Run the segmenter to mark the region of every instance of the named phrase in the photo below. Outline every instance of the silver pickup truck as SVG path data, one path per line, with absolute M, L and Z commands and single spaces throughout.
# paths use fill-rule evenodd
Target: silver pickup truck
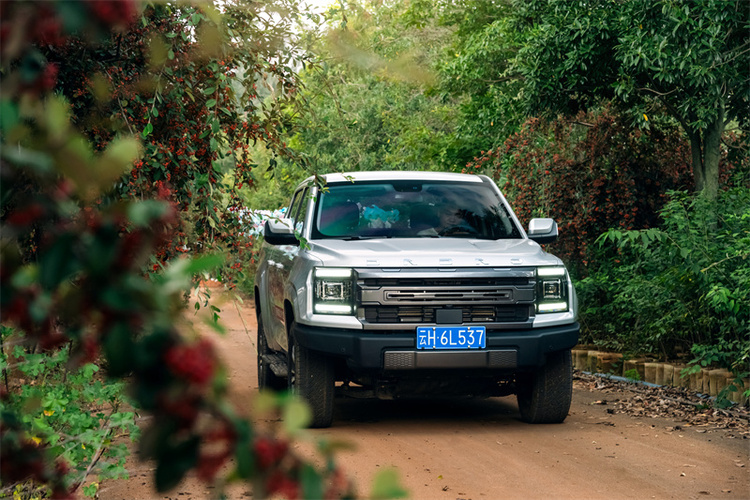
M 267 221 L 255 283 L 259 387 L 291 390 L 306 398 L 313 411 L 312 427 L 331 426 L 335 396 L 392 398 L 405 397 L 483 397 L 516 394 L 522 420 L 533 423 L 560 423 L 568 416 L 572 390 L 571 348 L 577 343 L 579 330 L 575 290 L 561 260 L 543 251 L 539 244 L 555 241 L 559 231 L 552 219 L 532 219 L 526 233 L 495 183 L 486 176 L 428 172 L 365 172 L 312 177 L 301 183 L 294 193 L 285 218 Z

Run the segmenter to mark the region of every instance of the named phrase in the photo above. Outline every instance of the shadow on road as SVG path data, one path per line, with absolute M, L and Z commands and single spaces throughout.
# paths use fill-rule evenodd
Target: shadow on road
M 340 427 L 351 426 L 364 423 L 410 424 L 434 427 L 440 424 L 445 424 L 451 427 L 460 426 L 464 429 L 473 425 L 492 423 L 495 424 L 502 423 L 523 425 L 514 396 L 502 398 L 491 398 L 419 399 L 380 400 L 372 399 L 336 398 L 333 426 Z

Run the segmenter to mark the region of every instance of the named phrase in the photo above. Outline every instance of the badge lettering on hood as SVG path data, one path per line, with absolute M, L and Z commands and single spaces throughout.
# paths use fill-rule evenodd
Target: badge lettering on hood
M 411 259 L 404 259 L 404 266 L 416 266 Z

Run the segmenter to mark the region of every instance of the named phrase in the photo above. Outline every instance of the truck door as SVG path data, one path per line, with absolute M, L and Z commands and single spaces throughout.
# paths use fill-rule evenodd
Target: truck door
M 267 250 L 267 272 L 269 303 L 269 312 L 271 316 L 271 327 L 267 329 L 268 341 L 270 346 L 275 349 L 282 348 L 286 349 L 287 338 L 284 305 L 286 284 L 288 281 L 293 261 L 300 249 L 299 246 L 289 245 L 269 246 Z M 297 233 L 302 233 L 308 204 L 308 187 L 297 191 L 292 198 L 286 218 L 292 221 Z

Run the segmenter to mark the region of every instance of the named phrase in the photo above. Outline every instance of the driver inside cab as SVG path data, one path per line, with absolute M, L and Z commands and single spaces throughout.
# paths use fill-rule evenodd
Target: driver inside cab
M 461 234 L 474 233 L 473 228 L 465 221 L 463 213 L 466 212 L 454 206 L 447 206 L 440 209 L 436 226 L 422 230 L 417 233 L 420 236 L 445 236 L 453 234 Z

